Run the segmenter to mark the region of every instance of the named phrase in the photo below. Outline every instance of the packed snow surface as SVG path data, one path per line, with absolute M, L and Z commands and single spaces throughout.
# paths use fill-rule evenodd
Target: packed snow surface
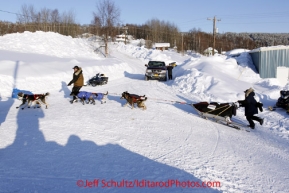
M 288 85 L 281 87 L 276 79 L 261 79 L 252 62 L 247 50 L 239 49 L 230 51 L 225 55 L 218 55 L 207 57 L 191 52 L 184 55 L 171 51 L 161 51 L 137 46 L 140 40 L 135 40 L 128 44 L 118 43 L 109 43 L 109 55 L 105 58 L 98 48 L 102 45 L 95 40 L 69 37 L 50 32 L 26 32 L 0 36 L 0 96 L 0 192 L 157 192 L 289 192 L 289 117 L 282 108 L 272 112 L 268 110 L 268 106 L 274 106 L 282 89 L 289 89 Z M 244 99 L 244 90 L 251 87 L 255 89 L 256 99 L 264 104 L 264 111 L 257 114 L 265 120 L 262 126 L 257 123 L 255 129 L 248 132 L 231 128 L 199 117 L 190 104 L 202 102 L 233 102 Z M 82 91 L 109 93 L 107 101 L 104 105 L 97 101 L 95 105 L 69 104 L 72 86 L 66 86 L 72 78 L 74 65 L 81 66 L 86 82 L 97 73 L 103 73 L 109 77 L 108 84 L 96 87 L 86 86 L 82 87 Z M 173 70 L 173 80 L 165 81 L 144 81 L 145 65 L 150 60 L 163 60 L 168 64 L 175 61 L 178 65 Z M 49 104 L 48 109 L 43 108 L 16 109 L 22 102 L 11 97 L 14 89 L 39 94 L 49 92 L 47 99 Z M 126 101 L 120 98 L 123 91 L 149 97 L 146 102 L 147 110 L 136 108 L 132 110 L 129 106 L 123 107 Z M 235 119 L 247 124 L 243 108 L 238 108 Z M 197 187 L 197 183 L 207 187 Z

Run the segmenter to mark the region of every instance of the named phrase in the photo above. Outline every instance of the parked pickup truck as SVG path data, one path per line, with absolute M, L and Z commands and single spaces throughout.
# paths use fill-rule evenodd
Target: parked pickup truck
M 165 63 L 166 62 L 160 61 L 149 61 L 149 63 L 144 65 L 147 67 L 145 74 L 145 80 L 151 80 L 149 79 L 160 80 L 167 81 L 167 69 Z

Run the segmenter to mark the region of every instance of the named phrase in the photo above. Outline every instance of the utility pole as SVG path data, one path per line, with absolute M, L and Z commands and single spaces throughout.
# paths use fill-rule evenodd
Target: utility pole
M 125 26 L 122 28 L 124 30 L 125 36 L 125 45 L 126 43 L 126 36 L 128 28 L 129 27 Z
M 184 56 L 183 41 L 183 36 L 184 34 L 182 32 L 182 56 Z
M 212 52 L 214 56 L 215 47 L 215 43 L 216 29 L 216 21 L 221 21 L 221 19 L 216 19 L 216 16 L 213 17 L 215 18 L 207 18 L 207 20 L 213 20 L 213 52 Z

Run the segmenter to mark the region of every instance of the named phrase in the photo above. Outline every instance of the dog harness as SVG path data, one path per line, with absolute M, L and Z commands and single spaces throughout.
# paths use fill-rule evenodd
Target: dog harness
M 91 93 L 94 94 L 94 98 L 98 100 L 99 100 L 103 99 L 104 95 L 103 93 Z
M 87 92 L 83 91 L 80 91 L 77 95 L 78 98 L 87 98 Z
M 33 95 L 34 99 L 35 100 L 40 99 L 38 98 L 43 95 L 38 94 L 35 94 Z
M 23 99 L 28 99 L 29 96 L 33 96 L 34 101 L 35 100 L 39 99 L 39 97 L 43 95 L 39 94 L 35 94 L 31 95 L 25 94 L 23 95 Z
M 144 96 L 141 96 L 134 94 L 130 94 L 128 95 L 132 98 L 133 102 L 135 102 L 143 100 L 143 98 L 142 97 Z

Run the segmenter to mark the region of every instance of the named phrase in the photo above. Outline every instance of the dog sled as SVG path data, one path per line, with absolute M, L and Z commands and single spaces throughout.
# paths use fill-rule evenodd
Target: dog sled
M 246 125 L 242 123 L 240 123 L 234 120 L 233 122 L 232 117 L 232 116 L 236 116 L 236 112 L 240 104 L 236 103 L 224 103 L 210 102 L 212 103 L 204 102 L 199 102 L 201 103 L 191 104 L 191 105 L 197 112 L 202 118 L 209 120 L 226 125 L 227 126 L 240 130 L 242 126 L 243 127 L 246 127 Z
M 108 77 L 107 77 L 103 74 L 97 73 L 96 76 L 95 76 L 92 78 L 88 80 L 87 85 L 90 85 L 94 87 L 100 85 L 104 85 L 108 83 Z
M 269 110 L 273 111 L 277 109 L 277 108 L 281 108 L 286 110 L 289 115 L 289 91 L 287 90 L 281 90 L 280 92 L 280 96 L 277 101 L 275 105 L 276 106 L 270 107 L 272 106 L 267 107 L 269 108 Z

